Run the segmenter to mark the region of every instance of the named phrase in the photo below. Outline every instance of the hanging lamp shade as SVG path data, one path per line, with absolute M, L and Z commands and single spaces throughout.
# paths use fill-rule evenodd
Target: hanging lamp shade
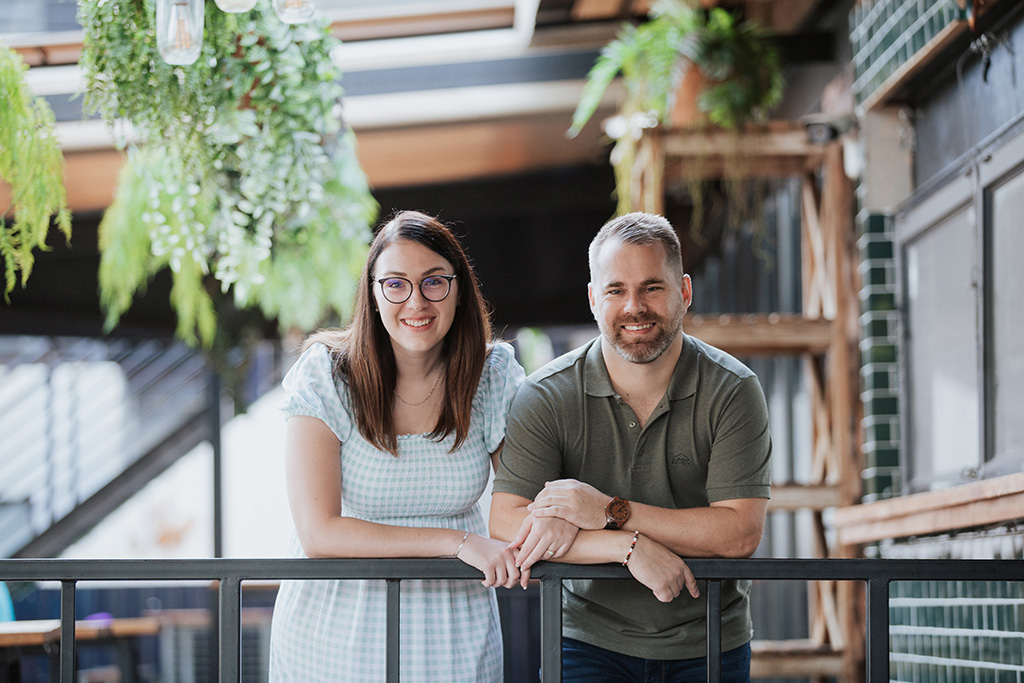
M 280 20 L 285 23 L 294 24 L 306 22 L 313 17 L 316 7 L 314 0 L 273 0 L 273 6 L 275 13 Z
M 257 0 L 214 0 L 218 8 L 225 12 L 236 13 L 246 12 L 252 10 L 256 4 Z
M 188 65 L 194 63 L 201 53 L 203 40 L 204 0 L 157 0 L 156 15 L 157 43 L 158 51 L 166 63 L 174 65 Z

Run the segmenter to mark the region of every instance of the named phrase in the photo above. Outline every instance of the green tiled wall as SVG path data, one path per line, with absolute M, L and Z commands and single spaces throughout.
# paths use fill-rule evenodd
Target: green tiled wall
M 1020 683 L 1024 678 L 1024 581 L 895 581 L 890 584 L 890 680 L 920 683 Z M 972 558 L 1018 560 L 1024 557 L 1024 530 L 1004 525 L 974 531 L 897 541 L 884 541 L 873 549 L 876 556 L 889 559 L 916 560 Z
M 873 93 L 894 73 L 946 27 L 952 22 L 966 20 L 971 3 L 965 3 L 963 8 L 957 0 L 863 0 L 855 4 L 850 16 L 850 39 L 853 50 L 853 60 L 855 75 L 853 90 L 858 102 L 862 102 Z
M 862 287 L 860 294 L 861 308 L 860 326 L 861 372 L 861 397 L 864 407 L 864 442 L 863 501 L 867 502 L 898 495 L 900 486 L 899 453 L 897 350 L 898 323 L 895 302 L 895 271 L 893 255 L 893 221 L 891 215 L 865 214 L 860 217 L 860 235 L 858 241 Z

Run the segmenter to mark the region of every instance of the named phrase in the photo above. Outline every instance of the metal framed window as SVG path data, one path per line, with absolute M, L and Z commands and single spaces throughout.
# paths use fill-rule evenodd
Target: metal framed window
M 1022 134 L 990 154 L 980 155 L 968 171 L 896 217 L 895 228 L 899 305 L 901 309 L 902 422 L 905 445 L 904 489 L 908 492 L 936 489 L 1019 471 L 1024 463 L 1024 317 L 1024 270 L 1019 261 L 1024 252 L 1024 138 Z

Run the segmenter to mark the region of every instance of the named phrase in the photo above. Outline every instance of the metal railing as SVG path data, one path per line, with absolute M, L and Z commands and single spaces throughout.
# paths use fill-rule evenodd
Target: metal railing
M 218 598 L 219 682 L 226 683 L 240 680 L 241 584 L 247 580 L 298 579 L 377 579 L 386 581 L 387 645 L 386 678 L 389 683 L 399 681 L 400 623 L 400 581 L 415 579 L 479 579 L 480 572 L 455 559 L 215 559 L 193 560 L 0 560 L 0 581 L 61 581 L 60 682 L 75 681 L 75 617 L 76 590 L 78 581 L 116 581 L 211 580 L 219 582 Z M 706 580 L 708 682 L 721 681 L 720 657 L 721 641 L 721 581 L 734 579 L 857 581 L 866 583 L 866 681 L 889 680 L 889 583 L 897 580 L 930 581 L 959 580 L 986 581 L 1024 581 L 1024 560 L 727 559 L 696 559 L 686 561 L 697 578 Z M 552 683 L 561 679 L 561 583 L 563 579 L 633 579 L 628 570 L 618 565 L 580 566 L 541 562 L 531 574 L 540 582 L 541 682 Z

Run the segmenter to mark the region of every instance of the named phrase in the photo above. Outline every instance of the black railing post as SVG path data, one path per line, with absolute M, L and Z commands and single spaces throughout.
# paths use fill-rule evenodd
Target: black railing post
M 870 683 L 874 681 L 890 680 L 889 657 L 889 578 L 871 578 L 867 581 L 866 650 L 866 680 Z
M 541 683 L 560 683 L 561 679 L 562 595 L 562 582 L 556 573 L 554 577 L 541 579 L 540 602 L 541 668 Z
M 707 636 L 706 641 L 707 679 L 708 683 L 720 683 L 721 679 L 721 581 L 708 579 L 706 583 Z
M 386 585 L 386 683 L 398 683 L 400 672 L 400 579 L 387 579 Z
M 231 576 L 220 579 L 218 609 L 219 683 L 237 683 L 240 679 L 240 640 L 241 618 L 241 599 L 240 590 L 241 582 L 238 576 Z
M 61 615 L 60 638 L 60 683 L 74 683 L 76 678 L 75 673 L 76 647 L 75 639 L 76 585 L 76 580 L 61 580 Z

